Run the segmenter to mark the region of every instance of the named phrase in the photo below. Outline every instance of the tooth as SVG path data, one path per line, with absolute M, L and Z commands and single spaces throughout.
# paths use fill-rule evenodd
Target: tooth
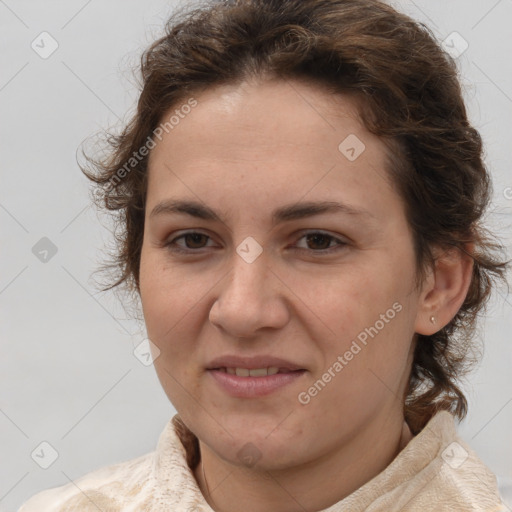
M 248 377 L 250 374 L 249 370 L 245 368 L 236 368 L 235 371 L 237 376 Z
M 234 368 L 227 368 L 225 369 L 228 374 L 230 374 L 235 375 L 236 373 Z
M 273 375 L 278 373 L 279 369 L 276 367 L 269 367 L 267 370 L 267 374 L 269 375 Z
M 250 369 L 249 372 L 250 376 L 254 377 L 258 377 L 267 376 L 267 368 L 262 368 L 258 369 Z

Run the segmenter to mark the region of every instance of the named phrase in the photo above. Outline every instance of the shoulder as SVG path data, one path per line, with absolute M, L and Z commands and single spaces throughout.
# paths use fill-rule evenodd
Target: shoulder
M 491 471 L 481 460 L 471 447 L 460 438 L 456 438 L 445 446 L 438 456 L 439 470 L 438 476 L 432 487 L 434 492 L 441 495 L 448 504 L 463 505 L 467 511 L 497 511 L 502 509 L 498 507 L 501 503 L 496 477 Z
M 494 512 L 505 509 L 500 508 L 501 503 L 496 477 L 482 461 L 477 454 L 458 434 L 456 430 L 454 417 L 448 411 L 440 411 L 433 417 L 419 436 L 416 443 L 411 442 L 411 453 L 420 458 L 424 457 L 425 466 L 410 480 L 412 503 L 418 504 L 417 510 L 449 511 L 453 510 L 482 511 Z
M 111 512 L 130 510 L 127 506 L 128 501 L 132 507 L 135 503 L 139 506 L 143 503 L 150 485 L 154 452 L 130 460 L 100 468 L 62 486 L 49 489 L 37 493 L 22 505 L 18 512 L 64 512 L 79 511 L 83 512 L 103 510 Z
M 448 411 L 440 411 L 432 418 L 421 432 L 414 437 L 385 470 L 342 502 L 346 507 L 341 510 L 366 510 L 392 512 L 450 512 L 455 511 L 476 512 L 491 512 L 506 511 L 500 498 L 495 476 L 485 465 L 467 443 L 460 438 L 456 431 L 454 418 Z
M 197 448 L 190 432 L 188 438 L 177 414 L 166 425 L 158 440 L 156 450 L 142 456 L 95 470 L 78 479 L 69 482 L 62 486 L 45 490 L 33 496 L 21 506 L 18 512 L 99 512 L 133 512 L 143 510 L 171 510 L 182 504 L 188 504 L 194 500 L 201 501 L 202 496 L 187 461 L 195 462 Z

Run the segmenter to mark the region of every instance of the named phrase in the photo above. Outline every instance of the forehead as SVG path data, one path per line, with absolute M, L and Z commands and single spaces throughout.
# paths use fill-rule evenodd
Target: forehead
M 353 96 L 332 95 L 319 86 L 298 81 L 268 80 L 268 81 L 216 87 L 194 96 L 198 104 L 180 117 L 179 123 L 164 134 L 150 154 L 149 171 L 148 204 L 165 199 L 171 189 L 191 196 L 195 195 L 213 197 L 219 202 L 230 195 L 236 183 L 243 182 L 246 199 L 253 193 L 259 197 L 274 197 L 276 201 L 284 193 L 291 199 L 297 200 L 309 190 L 325 196 L 321 199 L 340 199 L 339 195 L 351 195 L 350 202 L 359 201 L 378 187 L 381 203 L 383 187 L 389 187 L 386 169 L 388 148 L 378 137 L 368 132 L 359 118 L 357 102 Z M 178 109 L 178 104 L 162 117 L 163 122 Z
M 224 158 L 227 145 L 233 157 L 238 157 L 237 147 L 246 156 L 248 151 L 252 156 L 264 155 L 265 148 L 289 145 L 295 152 L 302 148 L 337 156 L 339 139 L 355 132 L 367 139 L 371 137 L 378 143 L 378 139 L 368 133 L 360 122 L 355 95 L 342 96 L 330 94 L 318 85 L 299 81 L 273 79 L 262 81 L 244 82 L 240 84 L 218 86 L 208 90 L 195 97 L 198 104 L 168 133 L 164 134 L 165 143 L 152 153 L 160 153 L 163 145 L 170 146 L 182 156 L 187 154 L 198 155 L 198 148 L 214 153 L 216 149 Z M 178 104 L 162 117 L 163 123 L 177 109 Z M 186 140 L 192 144 L 182 145 Z

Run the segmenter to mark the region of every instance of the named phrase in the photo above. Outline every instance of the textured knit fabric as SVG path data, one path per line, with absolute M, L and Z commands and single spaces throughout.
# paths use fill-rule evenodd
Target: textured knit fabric
M 495 512 L 507 510 L 500 500 L 495 477 L 466 443 L 457 436 L 453 416 L 445 410 L 436 414 L 419 434 L 411 440 L 384 471 L 347 497 L 320 512 L 431 512 L 476 511 Z M 212 512 L 197 484 L 192 469 L 199 461 L 198 440 L 188 429 L 176 414 L 167 424 L 159 439 L 156 451 L 128 461 L 98 469 L 64 486 L 46 490 L 35 495 L 20 508 L 18 512 L 116 512 L 145 511 Z

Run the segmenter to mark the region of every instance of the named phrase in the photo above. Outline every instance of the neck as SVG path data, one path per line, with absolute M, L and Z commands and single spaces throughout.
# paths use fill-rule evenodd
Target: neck
M 244 503 L 244 510 L 248 512 L 262 512 L 270 510 L 277 510 L 285 512 L 304 512 L 304 510 L 322 510 L 340 501 L 384 470 L 413 437 L 406 423 L 402 419 L 392 426 L 380 422 L 362 430 L 349 446 L 341 446 L 333 450 L 327 455 L 304 464 L 283 470 L 269 470 L 243 467 L 229 463 L 219 457 L 200 441 L 201 461 L 194 471 L 196 479 L 205 498 L 212 509 L 218 512 L 239 512 L 240 503 Z

